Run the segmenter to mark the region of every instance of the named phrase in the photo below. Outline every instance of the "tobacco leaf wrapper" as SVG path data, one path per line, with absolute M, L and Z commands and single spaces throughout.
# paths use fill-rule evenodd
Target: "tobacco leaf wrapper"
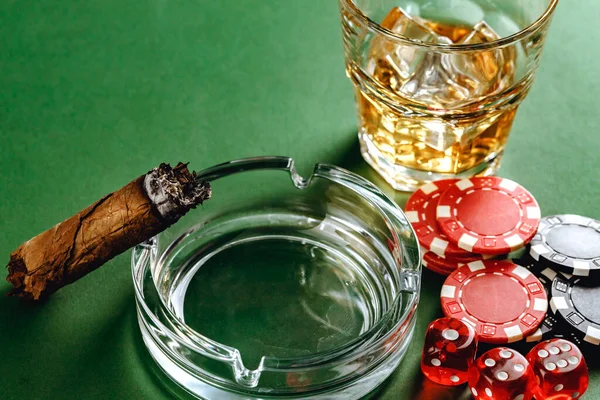
M 198 181 L 195 173 L 190 173 L 185 164 L 180 163 L 174 168 L 167 164 L 163 164 L 136 179 L 117 191 L 107 195 L 80 212 L 24 243 L 12 253 L 7 267 L 9 272 L 7 279 L 14 287 L 10 294 L 29 299 L 37 300 L 48 296 L 64 286 L 77 280 L 100 266 L 117 255 L 163 231 L 197 205 L 210 198 L 211 190 L 209 183 Z

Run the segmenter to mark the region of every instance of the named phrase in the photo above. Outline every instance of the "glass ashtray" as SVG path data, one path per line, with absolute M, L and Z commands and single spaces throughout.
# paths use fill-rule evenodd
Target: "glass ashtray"
M 145 345 L 158 365 L 173 381 L 197 398 L 212 400 L 271 399 L 357 399 L 369 393 L 394 371 L 405 354 L 413 333 L 420 286 L 419 246 L 411 226 L 398 206 L 370 182 L 352 173 L 330 165 L 318 164 L 309 178 L 303 178 L 295 171 L 293 159 L 284 157 L 261 157 L 224 163 L 198 173 L 199 179 L 211 181 L 213 197 L 165 231 L 133 249 L 132 264 L 139 323 Z

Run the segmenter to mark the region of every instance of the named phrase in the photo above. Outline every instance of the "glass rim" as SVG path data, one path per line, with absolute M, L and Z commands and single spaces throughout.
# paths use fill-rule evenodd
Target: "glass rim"
M 557 5 L 559 0 L 550 0 L 550 3 L 543 13 L 532 23 L 523 29 L 511 35 L 488 42 L 475 44 L 434 44 L 412 39 L 406 36 L 397 34 L 392 31 L 385 28 L 370 18 L 356 5 L 354 0 L 339 0 L 340 4 L 344 4 L 348 8 L 374 31 L 382 35 L 395 41 L 432 50 L 445 51 L 466 51 L 485 50 L 507 46 L 524 38 L 535 32 L 545 25 L 550 19 Z

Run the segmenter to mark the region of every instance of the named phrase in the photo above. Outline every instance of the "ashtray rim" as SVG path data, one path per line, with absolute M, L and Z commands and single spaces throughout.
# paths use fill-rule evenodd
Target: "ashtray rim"
M 150 264 L 150 254 L 153 250 L 153 239 L 136 247 L 132 255 L 132 269 L 136 298 L 140 315 L 140 324 L 147 318 L 165 334 L 177 336 L 176 330 L 183 331 L 192 336 L 191 347 L 201 346 L 202 350 L 210 349 L 208 355 L 230 363 L 235 370 L 237 363 L 242 374 L 248 375 L 246 389 L 253 387 L 263 371 L 301 371 L 326 364 L 347 362 L 356 359 L 381 345 L 403 326 L 414 325 L 414 317 L 419 298 L 420 282 L 417 278 L 415 291 L 411 296 L 402 315 L 398 316 L 398 308 L 402 295 L 399 290 L 390 307 L 368 330 L 340 347 L 304 356 L 281 358 L 264 356 L 257 370 L 245 370 L 238 350 L 209 338 L 186 326 L 161 299 L 160 312 L 168 316 L 169 323 L 176 329 L 168 328 L 147 305 L 144 298 L 143 277 Z M 396 204 L 377 187 L 365 179 L 349 171 L 327 164 L 316 164 L 312 174 L 307 180 L 296 173 L 293 158 L 276 156 L 250 158 L 226 162 L 204 170 L 198 173 L 199 179 L 214 180 L 236 173 L 260 169 L 287 170 L 294 185 L 299 189 L 307 188 L 314 177 L 324 178 L 351 190 L 371 203 L 384 218 L 398 246 L 403 246 L 408 240 L 418 253 L 412 255 L 411 268 L 420 276 L 420 251 L 414 231 L 404 214 Z M 410 256 L 403 252 L 403 256 L 393 257 L 399 271 L 407 269 L 400 259 Z M 379 332 L 387 322 L 393 322 L 392 327 L 384 332 Z M 161 255 L 161 259 L 176 243 L 171 242 Z M 405 232 L 409 229 L 410 237 L 400 234 L 400 224 Z M 186 230 L 188 234 L 195 231 L 197 225 Z M 218 385 L 228 386 L 224 381 Z M 193 365 L 186 366 L 193 369 Z M 395 317 L 393 321 L 388 320 Z

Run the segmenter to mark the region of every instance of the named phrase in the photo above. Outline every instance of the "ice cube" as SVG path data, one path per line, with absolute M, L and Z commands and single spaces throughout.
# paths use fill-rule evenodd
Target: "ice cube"
M 379 81 L 392 89 L 398 89 L 403 82 L 410 78 L 414 73 L 424 56 L 425 51 L 419 47 L 408 44 L 403 44 L 379 35 L 372 43 L 367 68 L 369 73 L 377 75 L 377 71 L 381 72 Z M 381 26 L 395 33 L 420 42 L 439 44 L 450 44 L 451 40 L 446 37 L 437 34 L 418 17 L 413 17 L 399 7 L 395 7 L 388 14 L 381 23 Z
M 522 29 L 517 22 L 504 13 L 495 12 L 486 15 L 485 22 L 494 29 L 492 30 L 497 33 L 499 37 L 507 37 L 517 33 Z M 511 56 L 514 56 L 515 76 L 522 76 L 526 75 L 526 62 L 527 56 L 525 47 L 519 44 L 510 45 L 513 50 Z
M 463 101 L 469 97 L 470 93 L 468 89 L 456 82 L 457 72 L 453 67 L 451 60 L 452 55 L 433 52 L 425 52 L 421 62 L 417 65 L 415 65 L 414 72 L 411 76 L 400 88 L 400 93 L 411 100 L 423 103 L 429 108 L 448 108 L 455 103 Z
M 500 49 L 478 50 L 471 52 L 457 52 L 447 53 L 430 51 L 425 54 L 420 64 L 415 68 L 413 73 L 400 88 L 399 93 L 418 102 L 426 104 L 431 108 L 449 109 L 456 108 L 480 101 L 483 97 L 495 94 L 506 88 L 512 83 L 514 75 L 514 50 L 509 47 Z M 456 44 L 473 44 L 490 42 L 499 38 L 489 25 L 482 21 L 475 25 L 472 31 L 459 40 Z
M 513 82 L 515 69 L 516 53 L 514 47 L 508 47 L 480 50 L 454 55 L 452 62 L 458 73 L 456 81 L 468 89 L 474 99 L 484 96 L 497 93 L 507 88 Z M 484 20 L 475 25 L 472 31 L 461 40 L 458 44 L 477 44 L 491 42 L 501 37 Z
M 427 43 L 439 43 L 441 42 L 448 43 L 449 39 L 439 35 L 428 26 L 420 17 L 412 16 L 399 7 L 396 7 L 387 15 L 381 25 L 395 33 L 411 39 Z
M 474 26 L 470 33 L 469 33 L 457 42 L 457 44 L 474 44 L 491 42 L 500 38 L 500 36 L 493 30 L 491 26 L 484 21 L 481 21 L 474 25 Z

